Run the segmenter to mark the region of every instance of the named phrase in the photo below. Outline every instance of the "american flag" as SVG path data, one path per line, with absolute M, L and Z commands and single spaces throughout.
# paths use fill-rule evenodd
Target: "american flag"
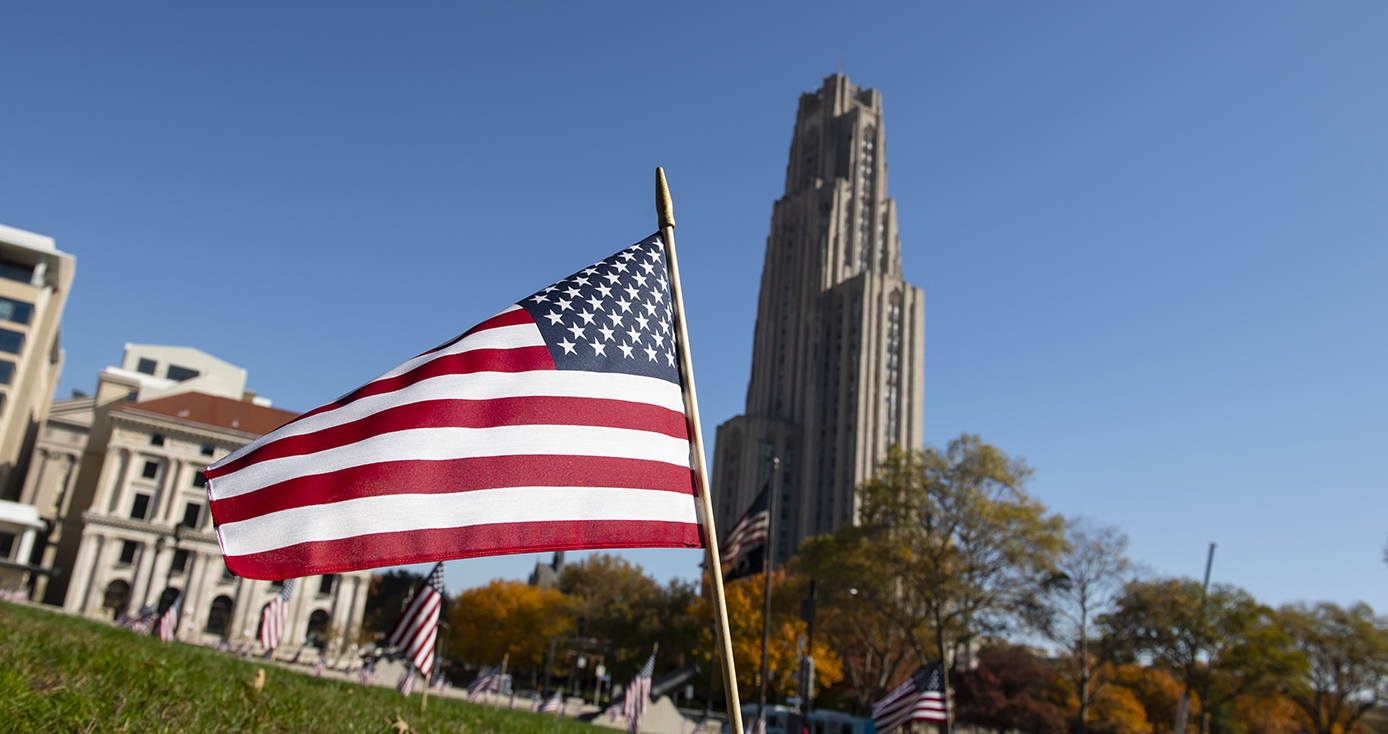
M 640 729 L 642 719 L 646 710 L 649 698 L 655 657 L 653 653 L 628 686 L 624 694 L 623 715 L 626 720 L 629 734 L 637 734 Z
M 702 547 L 697 517 L 687 423 L 675 352 L 672 307 L 661 238 L 655 234 L 526 298 L 446 344 L 410 360 L 334 402 L 305 414 L 206 469 L 212 512 L 229 569 L 247 578 L 280 578 L 445 559 L 569 549 L 636 547 Z
M 183 598 L 181 591 L 174 601 L 160 618 L 158 626 L 158 635 L 160 640 L 164 642 L 169 642 L 174 640 L 176 635 L 179 612 Z
M 545 700 L 539 710 L 540 713 L 554 713 L 562 715 L 563 711 L 563 695 L 562 691 L 556 691 Z
M 396 689 L 398 692 L 407 697 L 410 695 L 414 684 L 414 678 L 413 671 L 407 668 L 397 680 Z
M 142 607 L 135 615 L 120 622 L 118 626 L 132 631 L 145 636 L 150 633 L 157 615 L 157 605 L 149 604 Z
M 499 690 L 501 681 L 501 666 L 497 665 L 480 671 L 477 677 L 467 688 L 469 701 L 475 702 L 487 693 Z
M 754 551 L 761 549 L 764 554 L 770 520 L 769 505 L 769 497 L 770 487 L 768 482 L 744 514 L 727 534 L 720 548 L 720 563 L 734 567 L 725 574 L 725 580 L 731 580 L 745 575 L 761 572 L 760 554 L 754 557 Z
M 434 645 L 437 635 L 438 621 L 444 597 L 443 574 L 443 563 L 439 562 L 421 584 L 408 605 L 397 620 L 387 638 L 389 644 L 398 647 L 408 660 L 426 676 L 431 674 L 434 655 Z
M 766 734 L 766 713 L 763 708 L 759 708 L 759 715 L 754 721 L 750 730 L 749 734 Z
M 872 715 L 878 734 L 889 734 L 904 722 L 920 720 L 931 721 L 946 721 L 946 710 L 942 692 L 944 671 L 942 664 L 937 662 L 923 667 L 883 699 L 873 705 Z
M 264 649 L 268 652 L 278 647 L 287 619 L 289 611 L 289 603 L 295 583 L 295 579 L 290 579 L 285 582 L 279 594 L 267 604 L 262 613 L 261 622 L 260 641 Z

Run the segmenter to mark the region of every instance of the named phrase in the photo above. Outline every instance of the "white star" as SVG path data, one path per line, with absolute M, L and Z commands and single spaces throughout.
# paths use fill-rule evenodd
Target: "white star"
M 610 272 L 603 275 L 603 277 L 608 279 L 609 284 L 615 284 L 620 278 L 620 276 L 612 272 Z
M 544 295 L 537 295 L 529 299 L 536 303 L 545 302 L 548 300 Z
M 649 347 L 644 348 L 644 350 L 647 353 L 649 361 L 655 361 L 656 357 L 656 349 Z
M 652 303 L 648 303 L 642 304 L 646 309 L 648 314 L 655 317 L 656 305 L 653 301 Z
M 607 315 L 611 321 L 613 326 L 621 326 L 623 321 L 623 317 L 619 314 L 615 312 Z
M 568 310 L 571 306 L 572 301 L 568 300 L 561 299 L 556 300 L 556 304 L 560 307 L 561 311 L 564 310 Z
M 595 351 L 595 356 L 599 355 L 606 356 L 604 351 L 606 345 L 599 342 L 595 340 L 596 341 L 591 342 L 590 344 Z
M 640 334 L 639 330 L 635 329 L 631 329 L 627 331 L 627 333 L 633 343 L 639 343 L 640 338 Z
M 602 303 L 602 299 L 596 296 L 592 296 L 587 299 L 587 301 L 592 309 L 595 311 L 599 311 Z
M 550 321 L 550 325 L 555 325 L 559 324 L 562 317 L 559 312 L 553 312 L 545 315 Z
M 568 327 L 567 328 L 573 335 L 576 338 L 581 338 L 584 334 L 585 329 L 575 324 Z
M 598 285 L 597 287 L 598 291 L 603 298 L 608 297 L 611 291 L 611 287 L 607 285 Z
M 635 288 L 630 286 L 625 286 L 624 289 L 627 293 L 632 299 L 636 299 L 638 295 L 639 291 Z
M 636 274 L 634 277 L 639 286 L 645 287 L 646 283 L 646 275 Z
M 626 345 L 618 345 L 618 348 L 622 350 L 623 356 L 629 358 L 633 358 L 633 353 L 632 355 L 633 347 L 630 343 Z
M 584 320 L 585 325 L 591 324 L 594 317 L 593 313 L 584 312 L 580 312 L 576 314 Z
M 670 366 L 674 366 L 674 357 L 673 352 L 667 352 L 666 356 Z
M 596 274 L 597 270 L 597 266 L 591 266 L 584 269 L 582 272 L 588 275 Z
M 627 272 L 628 263 L 624 262 L 618 262 L 613 264 L 613 267 L 618 271 L 623 273 Z
M 557 344 L 564 349 L 566 354 L 576 354 L 575 349 L 574 351 L 575 344 L 566 339 Z
M 656 341 L 657 345 L 663 347 L 663 343 L 665 336 L 662 334 L 655 334 L 654 337 Z
M 624 261 L 628 261 L 634 258 L 636 256 L 629 250 L 633 248 L 628 248 L 628 250 L 618 254 Z
M 550 286 L 542 290 L 543 293 L 547 294 L 556 290 L 557 286 Z
M 637 315 L 636 318 L 642 330 L 647 330 L 648 326 L 649 319 L 643 316 Z
M 625 299 L 621 299 L 616 302 L 617 306 L 621 307 L 623 314 L 629 311 L 632 304 L 631 302 Z
M 585 286 L 589 284 L 589 278 L 585 277 L 575 277 L 574 280 L 579 284 Z
M 641 266 L 646 273 L 650 274 L 654 268 L 654 264 L 650 261 L 644 262 L 646 263 L 641 263 Z
M 603 334 L 605 341 L 612 341 L 612 336 L 613 330 L 609 327 L 600 327 L 599 332 Z
M 572 298 L 576 298 L 580 295 L 581 291 L 575 287 L 571 286 L 563 290 Z

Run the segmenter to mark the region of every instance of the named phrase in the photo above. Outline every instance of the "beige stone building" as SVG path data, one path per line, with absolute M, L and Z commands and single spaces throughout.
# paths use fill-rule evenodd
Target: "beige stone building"
M 209 515 L 204 470 L 208 465 L 296 416 L 245 390 L 245 371 L 194 349 L 128 344 L 122 366 L 102 371 L 95 395 L 54 410 L 53 433 L 39 449 L 75 444 L 76 426 L 86 425 L 88 435 L 76 469 L 62 483 L 31 475 L 32 493 L 42 507 L 56 507 L 54 531 L 47 551 L 64 574 L 47 583 L 42 599 L 71 613 L 112 620 L 154 603 L 163 611 L 183 592 L 178 637 L 186 643 L 256 645 L 261 610 L 280 592 L 280 584 L 235 577 L 226 570 Z M 366 571 L 298 579 L 279 653 L 293 655 L 306 645 L 331 655 L 344 653 L 360 629 L 371 574 Z M 56 462 L 53 477 L 62 476 L 67 464 Z M 66 430 L 56 419 L 70 412 Z
M 856 521 L 856 486 L 870 475 L 891 444 L 912 448 L 922 447 L 924 307 L 923 291 L 903 281 L 895 201 L 888 197 L 882 96 L 874 89 L 860 89 L 838 74 L 826 78 L 822 89 L 801 95 L 786 173 L 785 195 L 774 204 L 763 268 L 745 413 L 717 428 L 712 484 L 717 526 L 726 533 L 769 481 L 777 497 L 777 531 L 772 553 L 776 563 L 787 561 L 804 538 L 836 530 L 843 523 Z M 770 477 L 772 456 L 781 459 L 780 477 Z
M 62 315 L 74 277 L 75 258 L 56 249 L 53 238 L 0 225 L 0 499 L 17 501 L 38 430 L 44 419 L 61 372 L 63 359 L 59 338 Z

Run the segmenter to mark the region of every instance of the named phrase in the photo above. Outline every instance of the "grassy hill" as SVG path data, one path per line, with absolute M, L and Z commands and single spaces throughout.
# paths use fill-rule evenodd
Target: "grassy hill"
M 0 732 L 398 732 L 388 721 L 403 718 L 413 731 L 479 734 L 591 734 L 596 730 L 588 724 L 525 712 L 494 709 L 431 696 L 425 713 L 421 715 L 419 692 L 406 699 L 391 689 L 371 688 L 329 679 L 318 679 L 259 661 L 241 661 L 228 654 L 181 643 L 166 643 L 94 622 L 30 607 L 0 602 Z M 262 691 L 253 687 L 259 668 L 267 678 Z

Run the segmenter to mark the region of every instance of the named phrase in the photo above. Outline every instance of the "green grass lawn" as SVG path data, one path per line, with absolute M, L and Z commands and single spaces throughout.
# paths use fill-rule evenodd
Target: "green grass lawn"
M 386 721 L 403 717 L 416 732 L 462 732 L 470 734 L 592 734 L 602 730 L 570 719 L 480 706 L 430 695 L 426 712 L 421 714 L 419 692 L 406 699 L 393 690 L 312 677 L 258 661 L 240 661 L 232 655 L 181 643 L 165 643 L 106 625 L 20 605 L 0 602 L 0 732 L 396 732 Z M 257 669 L 265 669 L 264 690 L 253 689 Z

